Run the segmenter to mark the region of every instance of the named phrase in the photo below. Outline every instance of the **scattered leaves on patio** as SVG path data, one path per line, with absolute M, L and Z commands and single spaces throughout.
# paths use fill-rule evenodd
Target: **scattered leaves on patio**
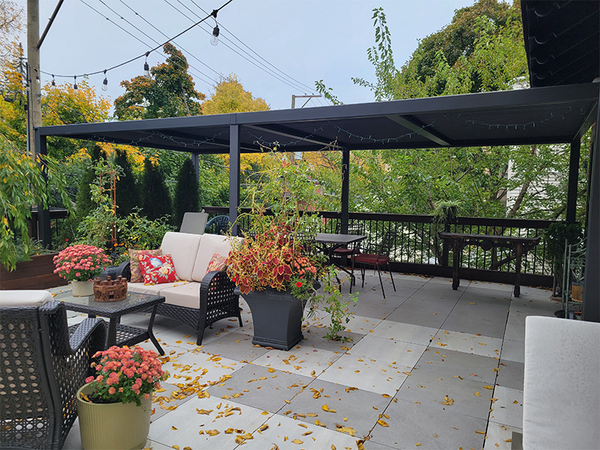
M 377 420 L 377 423 L 383 427 L 389 427 L 388 423 L 383 420 L 379 419 L 381 420 Z
M 320 426 L 326 428 L 326 425 L 325 424 L 321 422 L 317 419 L 316 421 L 315 419 L 315 425 Z
M 495 388 L 492 386 L 486 385 L 483 386 L 485 389 L 492 390 Z
M 481 395 L 480 391 L 478 391 L 474 393 L 474 395 L 480 397 L 478 396 L 482 396 Z
M 441 404 L 450 406 L 454 404 L 454 400 L 453 398 L 449 398 L 448 395 L 445 395 L 444 400 Z
M 336 423 L 336 428 L 338 432 L 347 433 L 351 436 L 353 436 L 357 433 L 356 432 L 352 427 L 348 427 L 337 424 Z

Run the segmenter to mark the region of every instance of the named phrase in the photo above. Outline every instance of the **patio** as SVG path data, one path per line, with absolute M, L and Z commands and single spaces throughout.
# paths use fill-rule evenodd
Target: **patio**
M 242 300 L 244 327 L 226 319 L 205 333 L 203 347 L 195 346 L 194 330 L 171 319 L 158 316 L 155 326 L 155 334 L 165 349 L 168 361 L 165 365 L 171 376 L 156 395 L 147 448 L 159 449 L 238 448 L 242 442 L 247 449 L 326 449 L 361 448 L 356 442 L 366 438 L 363 448 L 373 450 L 409 448 L 509 449 L 513 431 L 522 431 L 523 372 L 525 317 L 529 315 L 551 316 L 560 305 L 550 301 L 550 291 L 523 286 L 520 299 L 512 296 L 513 285 L 463 281 L 457 292 L 451 289 L 451 279 L 395 274 L 397 292 L 393 292 L 390 280 L 386 277 L 387 300 L 382 299 L 378 277 L 368 270 L 364 289 L 357 283 L 359 298 L 346 334 L 353 342 L 341 343 L 324 340 L 325 313 L 307 323 L 302 344 L 287 352 L 252 346 L 252 319 L 247 306 Z M 81 449 L 77 421 L 63 448 Z M 144 325 L 148 320 L 144 315 L 125 316 L 123 323 Z M 186 388 L 191 395 L 174 400 L 170 394 Z M 69 313 L 72 324 L 84 319 L 83 315 Z M 143 347 L 154 348 L 147 341 Z

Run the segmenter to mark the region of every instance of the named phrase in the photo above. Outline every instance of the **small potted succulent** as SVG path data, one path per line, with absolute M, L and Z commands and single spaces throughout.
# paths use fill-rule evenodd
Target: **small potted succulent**
M 155 352 L 136 346 L 131 348 L 114 346 L 107 350 L 98 352 L 94 356 L 98 361 L 91 364 L 97 374 L 86 379 L 87 384 L 80 388 L 77 394 L 77 402 L 82 444 L 85 449 L 100 448 L 142 448 L 146 442 L 150 423 L 152 394 L 156 389 L 160 389 L 160 382 L 168 379 L 169 373 L 162 370 L 162 363 Z
M 112 262 L 104 252 L 104 250 L 94 246 L 78 244 L 66 248 L 57 254 L 53 260 L 56 268 L 54 272 L 66 280 L 71 282 L 73 296 L 89 296 L 93 295 L 93 278 L 99 275 L 103 271 L 103 267 L 110 264 Z

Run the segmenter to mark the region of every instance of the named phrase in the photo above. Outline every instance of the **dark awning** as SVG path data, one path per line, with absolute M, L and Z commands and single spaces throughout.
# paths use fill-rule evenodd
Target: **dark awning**
M 596 0 L 557 1 L 545 0 L 521 0 L 524 37 L 528 61 L 531 87 L 537 87 L 589 83 L 600 76 L 600 2 Z
M 216 115 L 40 127 L 40 136 L 56 136 L 174 150 L 195 153 L 229 153 L 229 125 L 240 125 L 240 147 L 242 152 L 261 151 L 261 145 L 272 146 L 276 141 L 281 151 L 312 151 L 319 150 L 334 142 L 341 148 L 352 150 L 482 146 L 557 143 L 569 143 L 580 138 L 595 119 L 598 97 L 598 84 L 575 85 L 426 98 L 314 108 L 282 110 Z

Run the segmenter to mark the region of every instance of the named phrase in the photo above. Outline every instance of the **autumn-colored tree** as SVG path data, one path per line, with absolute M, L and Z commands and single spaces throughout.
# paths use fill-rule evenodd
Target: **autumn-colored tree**
M 115 100 L 115 116 L 121 120 L 128 120 L 201 115 L 201 102 L 206 96 L 195 89 L 192 77 L 187 73 L 189 66 L 185 57 L 174 45 L 168 43 L 162 48 L 168 56 L 165 62 L 151 68 L 149 73 L 153 76 L 149 79 L 143 76 L 138 76 L 130 80 L 121 82 L 121 86 L 125 88 L 126 92 Z
M 187 158 L 179 170 L 175 192 L 174 207 L 174 217 L 173 224 L 178 225 L 182 223 L 185 212 L 197 212 L 199 209 L 199 185 L 194 166 L 190 158 Z
M 215 92 L 211 97 L 202 104 L 202 112 L 204 115 L 256 111 L 265 111 L 270 109 L 267 103 L 261 98 L 254 98 L 251 92 L 245 90 L 235 74 L 231 74 L 226 78 L 221 79 L 215 88 Z

